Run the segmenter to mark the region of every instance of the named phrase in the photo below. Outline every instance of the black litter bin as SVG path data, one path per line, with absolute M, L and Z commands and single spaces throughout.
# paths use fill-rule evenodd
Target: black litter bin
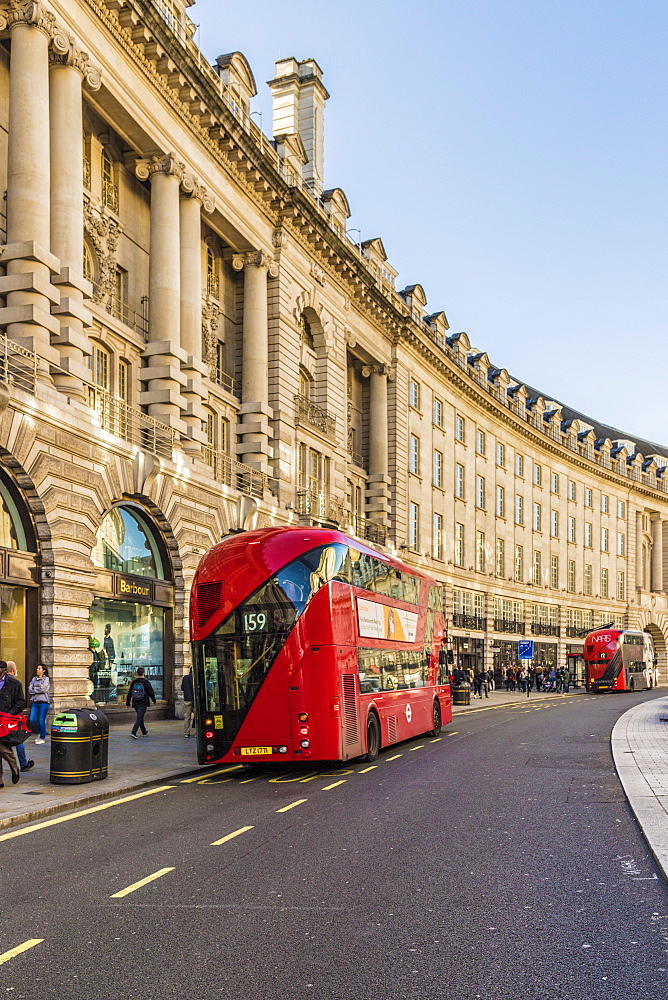
M 453 694 L 452 703 L 454 705 L 470 705 L 470 685 L 466 682 L 455 685 Z
M 106 778 L 108 774 L 108 740 L 109 724 L 105 715 L 100 710 L 74 709 L 64 711 L 55 716 L 52 724 L 51 737 L 50 781 L 55 784 L 78 784 Z

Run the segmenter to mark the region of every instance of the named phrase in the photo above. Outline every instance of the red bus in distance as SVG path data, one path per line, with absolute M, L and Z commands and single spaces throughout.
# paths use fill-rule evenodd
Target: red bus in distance
M 587 690 L 596 693 L 619 691 L 647 690 L 657 686 L 658 676 L 654 646 L 651 635 L 642 631 L 622 630 L 610 627 L 597 629 L 586 636 L 584 643 L 585 677 Z
M 318 760 L 344 761 L 364 755 L 372 761 L 385 746 L 428 732 L 436 735 L 453 718 L 445 654 L 445 626 L 440 589 L 431 578 L 339 531 L 312 527 L 274 527 L 231 535 L 203 555 L 196 573 L 191 594 L 191 634 L 199 763 Z

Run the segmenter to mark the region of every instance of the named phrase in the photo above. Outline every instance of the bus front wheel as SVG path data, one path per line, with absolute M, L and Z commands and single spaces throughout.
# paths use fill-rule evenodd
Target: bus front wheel
M 367 748 L 366 759 L 370 762 L 375 761 L 378 757 L 380 750 L 381 738 L 379 722 L 377 716 L 372 711 L 367 718 Z
M 435 699 L 433 709 L 433 729 L 427 734 L 436 737 L 440 735 L 442 727 L 442 719 L 440 703 Z

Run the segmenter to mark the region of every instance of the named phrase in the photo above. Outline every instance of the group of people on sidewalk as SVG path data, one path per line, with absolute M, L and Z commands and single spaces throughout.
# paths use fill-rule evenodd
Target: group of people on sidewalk
M 450 682 L 455 688 L 465 682 L 470 685 L 474 698 L 489 697 L 489 692 L 504 685 L 506 692 L 530 692 L 535 687 L 536 691 L 568 693 L 571 681 L 571 674 L 569 668 L 553 668 L 549 670 L 538 667 L 509 666 L 500 676 L 491 670 L 481 670 L 475 671 L 471 668 L 455 668 Z
M 31 705 L 29 719 L 31 730 L 39 734 L 35 744 L 44 744 L 46 739 L 46 719 L 50 704 L 50 681 L 47 668 L 39 664 L 28 686 L 28 697 Z M 22 684 L 18 679 L 16 664 L 12 661 L 0 660 L 0 712 L 13 716 L 21 715 L 26 707 L 26 700 Z M 34 765 L 34 761 L 28 758 L 23 743 L 16 747 L 17 757 L 14 753 L 14 748 L 0 740 L 0 788 L 4 787 L 3 776 L 3 761 L 8 764 L 14 785 L 19 781 L 21 771 L 30 770 Z

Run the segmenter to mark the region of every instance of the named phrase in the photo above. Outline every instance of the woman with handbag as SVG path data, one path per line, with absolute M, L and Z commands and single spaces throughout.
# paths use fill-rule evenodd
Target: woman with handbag
M 39 737 L 35 741 L 36 745 L 45 743 L 46 733 L 46 720 L 50 703 L 50 682 L 47 668 L 39 664 L 36 668 L 36 674 L 30 682 L 28 691 L 30 696 L 31 706 L 29 721 L 34 726 L 39 728 Z

